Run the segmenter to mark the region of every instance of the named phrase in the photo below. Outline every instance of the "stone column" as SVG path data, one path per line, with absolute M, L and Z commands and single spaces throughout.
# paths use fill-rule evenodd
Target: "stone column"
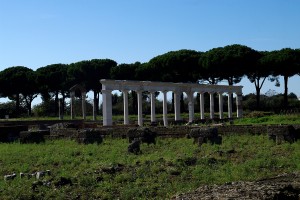
M 228 118 L 231 119 L 232 117 L 232 93 L 230 92 L 228 92 Z
M 174 100 L 175 116 L 175 121 L 179 121 L 181 120 L 180 111 L 180 98 L 181 92 L 177 91 L 175 91 L 174 94 Z
M 214 117 L 214 92 L 210 92 L 209 95 L 210 93 L 210 119 L 213 119 Z
M 155 91 L 150 91 L 151 108 L 151 122 L 156 122 L 156 118 L 155 107 L 155 99 L 156 101 L 155 96 Z
M 218 93 L 219 97 L 219 118 L 221 119 L 225 118 L 223 116 L 223 93 L 221 92 Z
M 70 109 L 71 120 L 75 119 L 74 118 L 74 104 L 75 92 L 70 92 L 70 105 L 71 111 Z
M 163 95 L 163 118 L 164 126 L 168 126 L 167 111 L 167 91 L 162 91 Z
M 129 124 L 128 111 L 128 91 L 126 90 L 121 91 L 123 92 L 123 96 L 124 110 L 124 125 L 128 125 Z
M 200 94 L 200 113 L 202 121 L 204 118 L 205 120 L 205 117 L 204 112 L 205 114 L 204 109 L 204 93 L 202 92 L 198 93 Z
M 82 114 L 84 121 L 86 118 L 86 92 L 82 92 Z
M 137 95 L 138 105 L 138 124 L 139 126 L 143 126 L 143 120 L 142 105 L 142 91 L 136 91 Z
M 103 101 L 102 105 L 103 115 L 103 126 L 111 126 L 113 121 L 112 120 L 112 97 L 111 90 L 102 90 L 102 97 Z
M 242 101 L 242 93 L 237 93 L 236 96 L 237 94 L 236 98 L 237 112 L 237 118 L 242 118 L 243 116 Z
M 192 123 L 194 120 L 194 103 L 193 92 L 188 92 L 187 94 L 188 98 L 188 102 L 189 116 L 189 123 Z

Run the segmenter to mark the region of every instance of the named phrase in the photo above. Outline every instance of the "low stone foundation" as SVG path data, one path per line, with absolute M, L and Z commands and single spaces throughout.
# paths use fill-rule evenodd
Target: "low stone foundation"
M 24 125 L 3 125 L 5 126 L 0 126 L 0 142 L 12 142 L 18 139 L 19 139 L 20 133 L 22 131 L 26 131 L 28 130 L 28 126 Z
M 50 129 L 50 135 L 45 138 L 48 139 L 59 139 L 63 138 L 68 139 L 72 139 L 76 141 L 81 144 L 85 144 L 96 143 L 98 144 L 102 143 L 102 136 L 107 134 L 106 132 L 100 129 L 93 128 L 89 128 L 79 129 L 75 128 L 71 125 L 65 126 L 63 125 L 59 125 L 61 126 L 55 126 Z M 64 128 L 59 128 L 59 127 L 63 127 Z
M 158 137 L 163 137 L 182 138 L 189 134 L 191 129 L 200 128 L 210 127 L 214 127 L 218 129 L 218 134 L 223 135 L 237 134 L 241 135 L 246 134 L 258 135 L 263 134 L 267 134 L 268 130 L 268 127 L 281 127 L 277 125 L 226 125 L 204 126 L 191 126 L 187 125 L 185 126 L 161 127 L 149 127 L 150 131 L 156 132 Z M 137 127 L 135 126 L 111 126 L 109 127 L 102 127 L 96 128 L 103 137 L 122 138 L 126 138 L 128 130 Z M 69 128 L 62 128 L 64 129 L 51 130 L 51 136 L 59 137 L 65 137 L 67 138 L 78 132 L 77 129 Z M 300 125 L 292 125 L 296 129 L 300 130 Z
M 285 125 L 231 125 L 215 124 L 217 125 L 205 126 L 184 125 L 178 126 L 174 126 L 164 127 L 160 126 L 150 127 L 149 128 L 152 132 L 156 132 L 158 137 L 164 137 L 181 138 L 186 137 L 186 135 L 190 133 L 191 129 L 197 128 L 214 127 L 218 129 L 218 134 L 223 135 L 240 134 L 253 134 L 251 135 L 267 134 L 268 130 L 275 129 L 281 129 Z M 70 121 L 65 124 L 61 123 L 50 127 L 50 135 L 45 135 L 45 139 L 57 139 L 62 138 L 73 139 L 78 138 L 78 134 L 79 130 L 90 129 L 97 130 L 95 134 L 102 137 L 123 138 L 127 137 L 127 133 L 129 129 L 138 127 L 134 125 L 119 125 L 113 126 L 97 127 L 97 124 L 93 123 L 83 123 L 81 124 L 76 121 L 73 125 Z M 24 125 L 20 126 L 10 126 L 0 126 L 0 142 L 10 142 L 19 139 L 19 133 L 22 131 L 28 131 L 28 126 Z M 300 125 L 291 125 L 295 130 L 295 138 L 300 138 Z
M 196 144 L 197 143 L 200 148 L 203 143 L 207 143 L 209 142 L 212 144 L 221 144 L 222 142 L 222 137 L 218 135 L 218 130 L 215 126 L 214 128 L 199 128 L 191 129 L 190 134 L 189 132 L 188 138 L 192 137 L 194 140 L 194 144 Z
M 44 135 L 48 135 L 50 134 L 49 130 L 37 130 L 33 131 L 21 131 L 20 133 L 20 137 L 19 139 L 21 144 L 32 143 L 40 143 L 45 142 L 45 140 Z
M 274 140 L 277 144 L 279 144 L 285 141 L 292 143 L 299 139 L 299 135 L 297 133 L 296 129 L 291 125 L 279 125 L 277 126 L 268 126 L 267 131 L 267 133 L 270 139 Z

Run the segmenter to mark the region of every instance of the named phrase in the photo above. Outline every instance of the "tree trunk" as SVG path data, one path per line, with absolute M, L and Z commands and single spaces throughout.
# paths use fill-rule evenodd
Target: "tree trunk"
M 34 95 L 27 95 L 29 96 L 24 96 L 26 107 L 28 112 L 28 116 L 30 117 L 32 113 L 32 108 L 31 107 L 33 99 L 37 96 Z
M 55 93 L 55 115 L 58 115 L 58 102 L 59 104 L 58 99 L 58 94 L 59 94 L 57 90 Z
M 62 108 L 62 114 L 66 113 L 65 112 L 65 102 L 66 94 L 64 93 L 62 93 L 62 105 L 61 110 Z
M 258 87 L 256 87 L 256 109 L 259 110 L 260 108 L 260 88 Z
M 27 107 L 28 111 L 28 116 L 30 117 L 32 113 L 31 104 L 32 101 L 30 100 L 28 103 Z
M 20 94 L 16 94 L 16 114 L 19 118 L 20 110 Z
M 284 76 L 284 106 L 286 110 L 288 107 L 288 76 Z
M 97 106 L 98 108 L 97 104 L 98 100 L 97 102 L 97 93 L 99 92 L 95 91 L 94 91 L 93 106 L 93 120 L 96 120 L 97 112 Z
M 262 77 L 256 77 L 254 80 L 254 82 L 256 90 L 256 107 L 258 111 L 260 108 L 260 92 L 263 85 L 267 77 L 264 77 L 262 82 L 261 83 L 260 85 L 260 78 Z

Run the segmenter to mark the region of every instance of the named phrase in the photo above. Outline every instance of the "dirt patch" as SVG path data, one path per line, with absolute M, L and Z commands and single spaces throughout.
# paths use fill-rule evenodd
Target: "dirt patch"
M 231 182 L 220 185 L 202 186 L 194 191 L 183 194 L 176 195 L 171 199 L 178 199 L 187 200 L 191 199 L 214 200 L 245 199 L 250 200 L 296 200 L 300 199 L 300 173 L 292 173 L 290 174 L 284 174 L 271 178 L 250 182 Z

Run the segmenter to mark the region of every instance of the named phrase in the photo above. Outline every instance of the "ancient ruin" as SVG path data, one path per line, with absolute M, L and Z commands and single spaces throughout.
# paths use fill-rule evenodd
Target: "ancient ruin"
M 243 116 L 242 107 L 242 86 L 207 85 L 192 83 L 178 83 L 162 82 L 140 81 L 116 80 L 101 79 L 100 81 L 102 85 L 103 109 L 103 126 L 109 126 L 113 125 L 112 114 L 112 90 L 118 90 L 122 91 L 124 99 L 124 123 L 125 125 L 129 124 L 128 111 L 128 92 L 131 90 L 136 91 L 138 104 L 138 125 L 143 126 L 142 97 L 142 92 L 146 91 L 150 92 L 151 106 L 151 122 L 156 123 L 155 108 L 155 92 L 160 91 L 163 95 L 163 122 L 164 126 L 168 126 L 167 111 L 167 92 L 172 91 L 174 93 L 175 121 L 181 121 L 180 102 L 180 94 L 185 93 L 188 99 L 189 122 L 193 122 L 194 118 L 194 93 L 200 93 L 200 105 L 201 119 L 204 119 L 204 93 L 209 93 L 210 97 L 210 118 L 214 119 L 214 94 L 217 93 L 219 97 L 219 118 L 224 119 L 223 110 L 223 94 L 228 93 L 228 118 L 232 118 L 232 94 L 236 94 L 237 114 L 237 118 L 241 118 Z

